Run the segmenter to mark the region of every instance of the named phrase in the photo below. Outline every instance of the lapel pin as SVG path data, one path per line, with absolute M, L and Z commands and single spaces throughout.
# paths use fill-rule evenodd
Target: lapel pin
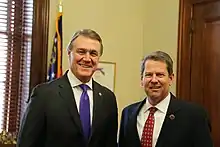
M 102 96 L 102 93 L 99 93 L 99 96 Z
M 175 119 L 175 115 L 174 114 L 170 114 L 172 115 L 169 115 L 170 120 L 174 120 Z

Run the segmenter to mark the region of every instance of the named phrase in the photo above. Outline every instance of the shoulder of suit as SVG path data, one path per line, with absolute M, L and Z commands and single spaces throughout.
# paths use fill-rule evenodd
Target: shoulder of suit
M 123 111 L 127 111 L 132 110 L 137 107 L 137 106 L 141 104 L 141 102 L 135 102 L 137 103 L 133 103 L 127 106 L 123 109 Z
M 96 84 L 96 88 L 97 87 L 104 91 L 108 93 L 113 93 L 113 91 L 112 91 L 108 88 L 106 86 L 102 85 L 99 83 L 93 80 L 94 84 L 95 86 Z
M 52 87 L 56 86 L 60 84 L 60 82 L 64 80 L 62 76 L 61 78 L 58 78 L 54 80 L 48 82 L 44 82 L 37 85 L 33 88 L 33 90 L 40 89 L 44 89 L 45 90 Z
M 172 97 L 172 101 L 176 104 L 174 105 L 179 105 L 181 108 L 182 109 L 185 111 L 188 111 L 191 115 L 195 115 L 194 114 L 199 112 L 200 113 L 204 113 L 205 111 L 204 107 L 201 105 L 197 103 L 192 102 L 185 100 L 183 100 L 179 98 L 174 97 L 173 99 Z

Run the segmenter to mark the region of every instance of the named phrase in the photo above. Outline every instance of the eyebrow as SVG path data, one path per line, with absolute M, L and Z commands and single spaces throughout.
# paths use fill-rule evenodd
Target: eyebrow
M 97 54 L 95 55 L 100 56 L 101 53 L 98 51 L 94 49 L 78 48 L 76 48 L 76 52 L 84 52 L 85 53 L 89 52 L 89 54 Z
M 81 49 L 82 50 L 86 50 L 89 51 L 87 50 L 91 51 L 95 51 L 99 52 L 97 50 L 93 49 L 80 48 L 76 48 L 79 50 Z

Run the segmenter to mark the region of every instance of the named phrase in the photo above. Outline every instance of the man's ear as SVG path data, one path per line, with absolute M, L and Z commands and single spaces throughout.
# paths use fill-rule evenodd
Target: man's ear
M 69 50 L 67 50 L 67 54 L 70 55 L 71 51 Z
M 169 85 L 171 86 L 173 84 L 174 80 L 174 74 L 172 74 L 168 77 L 170 78 Z
M 141 79 L 140 86 L 143 87 L 144 87 L 144 84 L 142 80 Z

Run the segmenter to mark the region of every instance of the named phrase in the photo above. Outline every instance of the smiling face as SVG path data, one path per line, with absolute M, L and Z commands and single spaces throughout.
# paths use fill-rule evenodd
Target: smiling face
M 175 75 L 171 74 L 169 75 L 167 68 L 167 64 L 162 61 L 146 60 L 145 64 L 145 68 L 142 77 L 143 75 L 141 83 L 144 88 L 146 93 L 148 97 L 149 103 L 153 104 L 151 105 L 155 105 L 157 104 L 164 99 L 168 95 L 169 91 L 169 86 L 172 84 L 174 76 Z
M 97 68 L 99 61 L 99 60 L 101 53 L 100 54 L 101 49 L 101 45 L 99 41 L 97 40 L 91 39 L 87 37 L 85 37 L 81 35 L 82 36 L 78 36 L 72 43 L 72 49 L 68 51 L 69 60 L 70 68 L 72 72 L 80 81 L 84 83 L 88 82 L 91 78 L 93 74 Z

